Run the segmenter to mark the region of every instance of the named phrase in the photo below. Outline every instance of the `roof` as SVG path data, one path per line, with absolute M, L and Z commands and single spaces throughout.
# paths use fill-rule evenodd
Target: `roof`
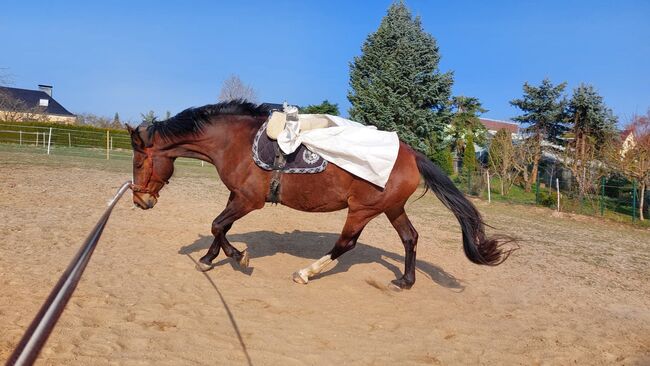
M 497 131 L 501 129 L 505 129 L 509 132 L 517 134 L 519 130 L 519 125 L 515 123 L 511 122 L 497 120 L 484 118 L 479 118 L 481 122 L 486 128 L 488 130 Z
M 23 102 L 27 111 L 35 108 L 39 108 L 41 99 L 48 99 L 48 105 L 42 113 L 52 115 L 69 116 L 74 117 L 75 115 L 70 112 L 53 98 L 43 91 L 6 87 L 0 87 L 0 92 L 6 92 L 11 98 L 19 100 Z

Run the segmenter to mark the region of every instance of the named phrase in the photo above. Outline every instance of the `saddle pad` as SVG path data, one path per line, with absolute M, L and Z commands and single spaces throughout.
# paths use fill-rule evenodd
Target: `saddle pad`
M 286 164 L 279 170 L 285 173 L 318 173 L 323 171 L 327 166 L 328 162 L 319 155 L 307 149 L 304 145 L 300 145 L 293 153 L 285 156 Z M 258 131 L 254 139 L 252 150 L 253 158 L 256 164 L 263 169 L 268 170 L 273 170 L 275 157 L 275 153 L 277 146 L 277 141 L 271 139 L 267 136 L 266 131 L 268 122 L 266 121 Z

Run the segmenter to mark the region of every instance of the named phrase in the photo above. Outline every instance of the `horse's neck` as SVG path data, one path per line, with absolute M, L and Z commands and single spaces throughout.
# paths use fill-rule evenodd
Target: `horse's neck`
M 212 124 L 206 124 L 201 133 L 191 136 L 186 136 L 176 141 L 171 141 L 164 149 L 168 151 L 170 156 L 175 158 L 179 157 L 183 157 L 199 159 L 214 164 L 218 170 L 224 161 L 224 156 L 227 150 L 230 156 L 236 150 L 242 150 L 250 151 L 250 145 L 253 141 L 249 141 L 245 138 L 251 135 L 252 129 L 259 128 L 256 118 L 245 116 L 247 117 L 232 116 L 231 120 L 216 122 Z

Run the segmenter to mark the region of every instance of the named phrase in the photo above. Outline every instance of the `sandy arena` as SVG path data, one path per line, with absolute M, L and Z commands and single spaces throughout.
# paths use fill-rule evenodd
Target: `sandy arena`
M 228 236 L 235 247 L 250 249 L 250 268 L 242 271 L 221 253 L 217 267 L 203 275 L 194 264 L 211 243 L 210 223 L 225 205 L 228 195 L 211 167 L 178 167 L 170 185 L 162 190 L 158 205 L 151 211 L 132 209 L 129 194 L 117 205 L 84 276 L 37 362 L 41 365 L 333 365 L 338 364 L 393 365 L 650 365 L 650 232 L 593 218 L 555 216 L 547 209 L 474 201 L 489 223 L 506 233 L 523 239 L 522 248 L 497 269 L 474 265 L 464 258 L 457 221 L 430 193 L 406 207 L 419 234 L 417 282 L 411 291 L 393 292 L 385 286 L 403 271 L 403 246 L 385 216 L 375 219 L 365 229 L 356 248 L 305 286 L 292 282 L 291 274 L 328 252 L 342 227 L 346 213 L 310 214 L 270 205 L 236 222 Z M 37 155 L 9 149 L 0 153 L 0 360 L 6 360 L 50 290 L 100 216 L 119 185 L 130 177 L 130 162 Z

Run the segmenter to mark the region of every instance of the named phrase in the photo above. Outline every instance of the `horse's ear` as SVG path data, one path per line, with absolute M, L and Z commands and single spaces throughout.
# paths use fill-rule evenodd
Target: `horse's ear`
M 134 147 L 138 147 L 139 148 L 144 149 L 145 145 L 138 131 L 138 128 L 133 129 L 132 127 L 127 124 L 126 125 L 127 131 L 129 132 Z

